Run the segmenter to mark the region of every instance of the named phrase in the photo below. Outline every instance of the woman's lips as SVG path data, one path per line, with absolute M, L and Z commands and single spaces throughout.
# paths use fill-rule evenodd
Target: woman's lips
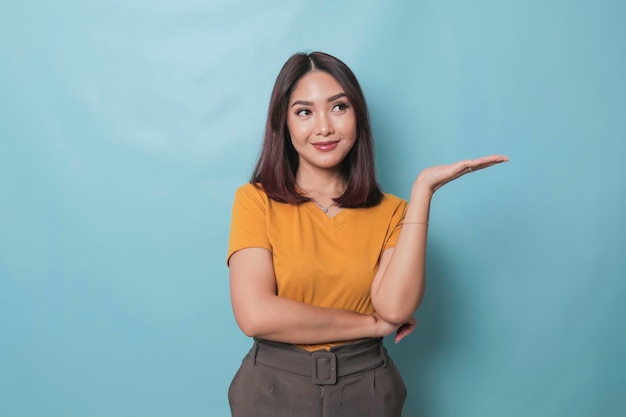
M 339 142 L 340 141 L 330 141 L 326 142 L 323 142 L 313 143 L 313 145 L 317 150 L 325 152 L 330 151 L 336 148 Z

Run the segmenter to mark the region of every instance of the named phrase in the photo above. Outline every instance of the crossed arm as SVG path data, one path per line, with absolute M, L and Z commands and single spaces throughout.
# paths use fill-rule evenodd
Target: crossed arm
M 431 198 L 435 191 L 447 183 L 467 173 L 508 161 L 504 156 L 495 155 L 481 158 L 428 168 L 422 171 L 414 183 L 402 230 L 395 248 L 387 249 L 381 257 L 379 268 L 372 285 L 371 295 L 376 314 L 364 315 L 348 310 L 317 307 L 278 296 L 272 261 L 271 253 L 264 248 L 248 248 L 235 252 L 229 260 L 231 301 L 237 323 L 246 335 L 287 343 L 302 344 L 313 344 L 372 337 L 383 337 L 397 331 L 396 342 L 410 333 L 416 324 L 413 314 L 422 301 L 425 289 L 425 270 L 427 226 Z
M 230 286 L 232 305 L 236 320 L 239 326 L 246 335 L 280 342 L 298 344 L 313 344 L 372 337 L 383 337 L 395 330 L 394 326 L 377 319 L 376 316 L 359 314 L 349 310 L 318 307 L 276 295 L 276 287 L 271 254 L 268 250 L 261 248 L 248 248 L 235 252 L 230 259 Z

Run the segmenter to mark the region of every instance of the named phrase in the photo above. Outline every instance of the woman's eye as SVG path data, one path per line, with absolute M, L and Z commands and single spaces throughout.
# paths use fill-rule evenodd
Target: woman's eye
M 307 116 L 311 114 L 310 110 L 306 109 L 301 109 L 297 111 L 296 110 L 296 115 L 301 116 Z
M 335 105 L 334 105 L 332 110 L 335 111 L 345 111 L 348 107 L 348 105 L 344 103 L 339 103 Z

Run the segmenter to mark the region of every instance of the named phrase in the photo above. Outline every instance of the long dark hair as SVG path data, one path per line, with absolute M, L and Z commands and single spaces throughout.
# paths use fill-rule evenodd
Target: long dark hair
M 348 66 L 338 59 L 328 54 L 320 52 L 294 54 L 288 59 L 282 68 L 276 80 L 271 96 L 262 148 L 250 182 L 256 185 L 260 185 L 270 198 L 280 202 L 295 204 L 306 202 L 310 199 L 297 192 L 295 180 L 299 162 L 298 154 L 293 146 L 287 125 L 288 104 L 293 90 L 300 79 L 311 71 L 323 71 L 333 76 L 343 89 L 353 108 L 356 116 L 356 140 L 352 148 L 341 163 L 340 170 L 347 182 L 347 188 L 341 196 L 334 200 L 337 205 L 344 208 L 371 207 L 379 204 L 383 196 L 376 179 L 374 160 L 374 148 L 370 122 L 365 97 L 355 76 Z

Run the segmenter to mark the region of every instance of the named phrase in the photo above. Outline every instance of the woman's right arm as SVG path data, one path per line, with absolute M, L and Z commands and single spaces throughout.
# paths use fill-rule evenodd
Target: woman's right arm
M 235 252 L 229 259 L 231 301 L 236 321 L 243 332 L 250 337 L 257 337 L 278 342 L 298 344 L 312 344 L 351 340 L 369 337 L 384 337 L 396 331 L 398 326 L 384 322 L 375 315 L 362 315 L 349 310 L 319 307 L 278 296 L 271 254 L 266 248 L 247 248 Z

